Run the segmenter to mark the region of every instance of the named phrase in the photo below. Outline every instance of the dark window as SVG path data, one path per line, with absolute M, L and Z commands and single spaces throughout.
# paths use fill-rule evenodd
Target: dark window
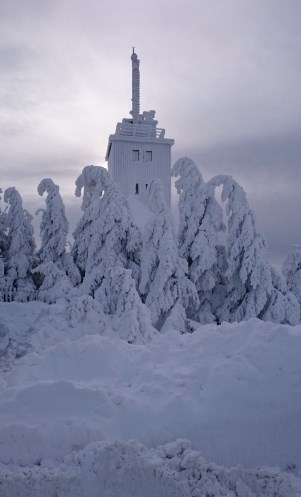
M 136 183 L 135 188 L 135 194 L 139 194 L 139 185 L 140 184 Z
M 146 190 L 148 188 L 148 184 L 146 184 L 145 187 Z
M 152 151 L 145 151 L 144 156 L 144 161 L 147 162 L 151 162 L 152 160 Z
M 135 161 L 139 161 L 139 150 L 132 150 L 132 160 Z

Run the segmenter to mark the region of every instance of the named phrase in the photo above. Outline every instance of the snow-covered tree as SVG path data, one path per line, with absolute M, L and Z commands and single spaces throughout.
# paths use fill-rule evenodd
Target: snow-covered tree
M 197 288 L 200 301 L 200 308 L 198 312 L 198 319 L 202 322 L 211 322 L 215 320 L 212 302 L 213 298 L 213 291 L 218 292 L 220 281 L 220 270 L 219 263 L 221 251 L 219 243 L 219 232 L 225 230 L 222 210 L 215 198 L 215 186 L 214 182 L 203 183 L 201 174 L 193 161 L 187 158 L 181 158 L 173 166 L 172 173 L 177 179 L 175 184 L 179 195 L 179 231 L 178 235 L 180 256 L 186 259 L 188 264 L 189 276 Z
M 41 264 L 33 270 L 33 274 L 39 274 L 41 283 L 37 291 L 37 299 L 50 304 L 55 303 L 59 299 L 64 298 L 68 298 L 72 295 L 72 291 L 75 290 L 70 280 L 66 275 L 65 271 L 59 269 L 55 263 L 51 261 Z
M 7 233 L 7 215 L 5 210 L 3 211 L 0 207 L 0 257 L 4 257 L 4 255 L 6 251 L 8 246 Z M 1 199 L 2 190 L 0 187 L 0 201 Z
M 80 284 L 81 280 L 81 274 L 78 268 L 74 262 L 72 255 L 70 252 L 65 252 L 61 257 L 60 264 L 59 262 L 58 267 L 64 271 L 65 271 L 73 286 L 76 286 Z
M 187 324 L 185 316 L 185 310 L 188 316 L 194 313 L 194 309 L 200 305 L 195 286 L 186 276 L 188 271 L 187 263 L 184 259 L 179 257 L 170 213 L 164 201 L 162 181 L 154 179 L 149 186 L 148 197 L 148 204 L 153 214 L 145 227 L 141 260 L 141 279 L 139 289 L 144 301 L 151 311 L 152 324 L 160 331 L 168 318 L 168 323 L 174 325 L 184 332 Z
M 88 248 L 90 244 L 92 236 L 95 230 L 95 224 L 100 214 L 100 207 L 101 209 L 100 198 L 103 194 L 102 185 L 102 177 L 103 175 L 100 167 L 91 165 L 85 167 L 76 181 L 76 188 L 75 195 L 83 198 L 81 208 L 83 214 L 73 234 L 74 242 L 72 249 L 72 253 L 74 261 L 84 277 L 85 274 L 88 255 Z
M 45 178 L 40 183 L 37 190 L 41 197 L 45 192 L 47 193 L 46 202 L 46 207 L 43 211 L 42 219 L 40 227 L 41 246 L 37 254 L 41 262 L 52 262 L 57 263 L 66 250 L 68 227 L 68 222 L 65 213 L 65 208 L 59 191 L 59 187 L 49 178 Z
M 290 250 L 288 255 L 283 265 L 283 269 L 282 270 L 283 274 L 286 279 L 289 290 L 293 292 L 301 306 L 301 245 L 293 245 Z
M 35 245 L 33 234 L 33 228 L 31 224 L 31 217 L 27 211 L 23 209 L 22 199 L 19 193 L 14 187 L 10 187 L 4 193 L 4 201 L 9 204 L 9 209 L 7 215 L 8 239 L 8 246 L 5 264 L 5 301 L 16 300 L 24 302 L 33 298 L 34 292 L 34 287 L 30 272 L 33 266 Z
M 229 281 L 225 301 L 219 313 L 220 320 L 232 321 L 239 321 L 255 317 L 261 317 L 264 312 L 273 288 L 271 272 L 266 260 L 266 245 L 262 236 L 256 231 L 254 214 L 249 207 L 244 190 L 231 176 L 217 176 L 210 181 L 217 186 L 223 184 L 222 200 L 227 202 L 228 225 L 227 240 L 227 252 L 228 274 Z
M 178 193 L 180 195 L 178 204 L 180 216 L 179 223 L 179 234 L 180 248 L 184 244 L 186 237 L 191 238 L 190 229 L 193 230 L 195 226 L 191 226 L 189 222 L 191 217 L 195 215 L 194 210 L 194 203 L 195 197 L 203 181 L 203 179 L 200 171 L 194 162 L 190 158 L 184 157 L 177 160 L 172 169 L 171 173 L 176 179 L 175 185 Z
M 0 259 L 0 281 L 4 276 L 4 261 L 2 257 Z M 0 287 L 1 289 L 1 284 Z M 1 298 L 0 301 L 2 300 Z
M 99 287 L 106 272 L 109 267 L 120 267 L 132 269 L 134 280 L 138 281 L 141 238 L 139 229 L 135 226 L 126 200 L 122 197 L 116 184 L 111 180 L 106 169 L 101 167 L 87 166 L 78 179 L 76 194 L 79 195 L 84 188 L 84 198 L 83 203 L 84 215 L 77 228 L 77 240 L 76 256 L 85 272 L 82 287 L 83 292 L 93 294 L 94 290 Z M 86 238 L 80 232 L 81 227 Z
M 99 301 L 89 295 L 79 295 L 72 298 L 66 308 L 66 316 L 69 323 L 72 328 L 78 328 L 81 324 L 85 323 L 85 329 L 90 329 L 92 333 L 98 332 L 102 335 L 106 330 L 108 325 L 108 321 L 107 317 L 104 313 L 101 305 Z
M 5 264 L 6 254 L 8 246 L 7 227 L 7 216 L 5 210 L 3 211 L 0 206 L 0 301 L 4 301 L 5 285 L 5 281 L 4 277 L 5 271 Z M 0 189 L 0 201 L 1 199 L 2 189 Z
M 149 340 L 153 336 L 155 331 L 152 327 L 149 310 L 142 302 L 136 289 L 135 282 L 131 275 L 131 271 L 120 267 L 108 268 L 100 288 L 95 293 L 95 298 L 101 303 L 104 313 L 112 317 L 111 325 L 113 330 L 123 339 L 129 343 L 144 343 Z
M 271 272 L 273 288 L 268 300 L 265 311 L 263 312 L 261 316 L 263 320 L 281 324 L 296 325 L 300 323 L 300 305 L 294 293 L 289 290 L 284 276 L 275 268 L 271 267 Z
M 71 254 L 66 252 L 67 239 L 69 224 L 65 212 L 65 207 L 59 191 L 59 188 L 49 177 L 41 181 L 38 187 L 38 192 L 41 197 L 45 192 L 47 193 L 46 202 L 46 207 L 43 211 L 42 219 L 40 227 L 41 242 L 41 246 L 37 254 L 42 263 L 52 262 L 56 264 L 59 270 L 66 272 L 71 281 L 74 286 L 79 284 L 81 280 L 79 271 L 73 260 Z
M 266 245 L 262 236 L 256 231 L 254 214 L 249 207 L 244 190 L 232 177 L 220 175 L 213 178 L 208 182 L 216 186 L 223 185 L 222 200 L 227 201 L 228 227 L 226 244 L 228 269 L 226 275 L 228 281 L 227 290 L 223 304 L 217 312 L 220 321 L 241 321 L 254 317 L 279 323 L 295 324 L 300 321 L 300 308 L 296 299 L 287 287 L 284 277 L 275 269 L 269 266 L 266 255 Z

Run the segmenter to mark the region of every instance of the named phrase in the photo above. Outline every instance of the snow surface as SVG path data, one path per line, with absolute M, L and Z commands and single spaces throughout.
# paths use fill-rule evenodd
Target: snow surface
M 287 497 L 301 495 L 301 480 L 297 477 L 301 467 L 301 326 L 276 325 L 255 319 L 237 324 L 208 325 L 200 327 L 192 334 L 181 335 L 175 331 L 157 335 L 146 345 L 129 344 L 106 330 L 91 306 L 74 318 L 73 304 L 61 301 L 53 305 L 38 302 L 0 304 L 0 497 L 67 496 L 140 497 L 221 495 L 245 497 L 268 495 Z M 267 465 L 282 468 L 253 470 L 245 469 Z M 238 466 L 245 468 L 228 469 L 215 465 Z

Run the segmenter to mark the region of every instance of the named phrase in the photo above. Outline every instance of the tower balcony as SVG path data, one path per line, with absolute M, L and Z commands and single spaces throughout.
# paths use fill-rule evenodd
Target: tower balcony
M 165 130 L 161 128 L 158 128 L 152 124 L 148 123 L 137 123 L 123 122 L 117 124 L 115 133 L 116 135 L 132 137 L 147 137 L 154 138 L 163 139 L 165 135 Z

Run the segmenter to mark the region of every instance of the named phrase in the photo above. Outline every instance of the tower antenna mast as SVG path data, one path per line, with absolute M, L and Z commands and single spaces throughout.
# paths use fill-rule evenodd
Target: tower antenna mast
M 132 107 L 131 114 L 133 118 L 133 123 L 137 123 L 140 111 L 140 68 L 139 70 L 140 61 L 135 51 L 135 47 L 131 47 L 133 48 L 133 52 L 131 56 L 132 66 Z

